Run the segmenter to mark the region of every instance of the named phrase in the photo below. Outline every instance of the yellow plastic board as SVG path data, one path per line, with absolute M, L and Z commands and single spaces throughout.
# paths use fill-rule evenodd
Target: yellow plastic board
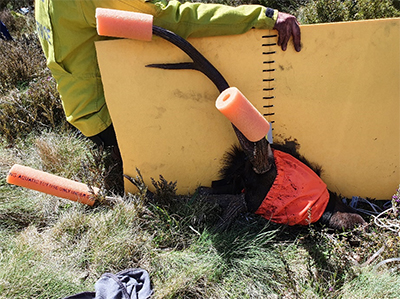
M 390 198 L 400 182 L 400 58 L 400 19 L 366 21 L 302 26 L 302 52 L 296 53 L 291 47 L 284 53 L 276 44 L 276 31 L 253 30 L 243 35 L 201 38 L 189 40 L 225 77 L 230 85 L 238 87 L 246 96 L 273 124 L 274 141 L 292 138 L 300 144 L 300 152 L 310 160 L 321 165 L 324 171 L 322 177 L 330 189 L 346 196 L 358 196 L 382 199 Z M 140 169 L 146 183 L 151 186 L 150 178 L 158 179 L 160 174 L 169 181 L 177 181 L 179 194 L 191 193 L 200 185 L 210 185 L 211 181 L 218 178 L 218 172 L 224 152 L 237 142 L 229 121 L 216 109 L 214 103 L 219 94 L 214 85 L 200 72 L 189 70 L 163 70 L 144 67 L 148 64 L 184 62 L 191 61 L 182 51 L 164 40 L 155 37 L 151 42 L 128 40 L 101 41 L 96 43 L 100 68 L 107 102 L 117 135 L 124 163 L 124 173 L 136 177 L 136 168 Z M 135 192 L 134 186 L 127 182 L 126 187 L 127 192 Z

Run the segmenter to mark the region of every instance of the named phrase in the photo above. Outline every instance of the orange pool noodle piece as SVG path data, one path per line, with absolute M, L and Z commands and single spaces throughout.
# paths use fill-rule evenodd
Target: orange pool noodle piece
M 152 37 L 153 19 L 153 15 L 147 14 L 113 9 L 97 8 L 96 10 L 97 28 L 98 35 L 140 40 L 147 41 L 151 41 Z
M 270 124 L 245 96 L 235 87 L 230 87 L 223 91 L 218 97 L 215 104 L 217 109 L 227 117 L 231 122 L 234 125 L 239 129 L 247 139 L 253 142 L 257 142 L 266 136 L 270 128 Z
M 14 164 L 10 170 L 7 177 L 7 183 L 13 184 L 19 186 L 34 190 L 48 194 L 78 202 L 92 206 L 94 203 L 93 195 L 90 191 L 89 187 L 85 184 L 51 174 L 25 166 Z M 96 194 L 99 190 L 97 187 L 92 187 L 94 193 Z

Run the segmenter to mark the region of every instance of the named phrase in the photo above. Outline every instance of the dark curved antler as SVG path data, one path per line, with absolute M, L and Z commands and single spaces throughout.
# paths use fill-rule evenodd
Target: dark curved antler
M 193 61 L 189 63 L 167 64 L 151 64 L 146 67 L 154 67 L 166 69 L 190 69 L 197 70 L 201 72 L 207 76 L 215 85 L 220 93 L 229 87 L 229 85 L 225 79 L 217 69 L 195 48 L 188 42 L 183 38 L 172 32 L 163 28 L 157 26 L 153 26 L 153 34 L 162 38 L 170 42 L 175 45 L 188 55 Z

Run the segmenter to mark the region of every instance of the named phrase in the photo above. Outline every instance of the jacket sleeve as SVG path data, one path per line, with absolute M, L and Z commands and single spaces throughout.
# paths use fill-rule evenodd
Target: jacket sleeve
M 260 29 L 273 29 L 279 11 L 269 9 L 271 18 L 266 16 L 267 8 L 260 5 L 245 5 L 234 7 L 218 4 L 193 3 L 189 2 L 183 3 L 174 0 L 165 5 L 162 1 L 154 4 L 160 8 L 154 19 L 154 25 L 156 25 L 172 31 L 184 38 L 239 34 L 244 33 L 253 28 Z
M 253 28 L 260 29 L 273 29 L 278 14 L 278 10 L 268 9 L 260 5 L 243 5 L 235 7 L 219 4 L 186 2 L 182 3 L 176 0 L 151 0 L 99 0 L 97 1 L 85 1 L 80 4 L 86 7 L 83 11 L 88 24 L 92 27 L 96 27 L 95 12 L 95 8 L 100 7 L 132 11 L 152 14 L 154 17 L 154 25 L 170 30 L 184 38 L 193 37 L 200 37 L 224 35 L 231 35 L 244 33 Z

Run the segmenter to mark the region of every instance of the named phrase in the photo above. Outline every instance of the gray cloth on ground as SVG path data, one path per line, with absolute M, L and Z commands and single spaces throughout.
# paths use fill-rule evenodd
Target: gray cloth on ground
M 124 270 L 116 274 L 108 273 L 103 274 L 99 280 L 95 284 L 95 292 L 85 292 L 64 298 L 65 299 L 146 299 L 150 298 L 153 293 L 148 272 L 145 270 L 137 268 Z

